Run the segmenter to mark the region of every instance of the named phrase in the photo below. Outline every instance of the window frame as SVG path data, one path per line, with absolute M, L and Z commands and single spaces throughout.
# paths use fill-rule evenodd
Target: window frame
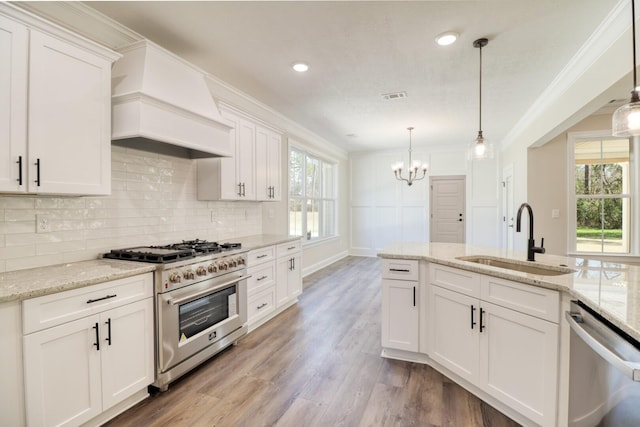
M 287 193 L 288 229 L 290 234 L 292 233 L 291 224 L 291 216 L 292 200 L 300 200 L 301 208 L 301 225 L 303 245 L 313 245 L 321 242 L 339 237 L 338 230 L 338 161 L 325 157 L 298 145 L 290 144 L 288 148 L 287 159 L 287 167 L 288 189 Z M 333 229 L 331 234 L 321 235 L 319 230 L 319 237 L 313 237 L 310 233 L 307 222 L 307 205 L 309 200 L 317 203 L 318 207 L 318 229 L 321 229 L 325 216 L 323 208 L 324 202 L 329 202 L 333 204 Z M 320 197 L 307 197 L 307 176 L 306 174 L 307 162 L 309 158 L 319 162 L 319 167 Z M 293 195 L 291 185 L 292 180 L 291 173 L 291 158 L 294 151 L 302 155 L 303 159 L 302 168 L 304 172 L 302 175 L 302 183 L 299 183 L 302 191 L 302 195 Z M 323 186 L 325 169 L 325 165 L 331 165 L 332 175 L 331 183 L 332 197 L 326 197 L 323 191 Z
M 634 222 L 634 212 L 638 212 L 639 186 L 637 185 L 638 175 L 637 167 L 638 163 L 638 152 L 634 148 L 634 142 L 632 138 L 616 138 L 611 135 L 611 130 L 598 130 L 594 131 L 569 132 L 567 136 L 567 233 L 567 251 L 569 255 L 586 256 L 590 255 L 609 258 L 624 257 L 637 257 L 639 253 L 638 248 L 640 240 L 635 234 L 639 224 L 637 218 Z M 602 194 L 598 197 L 591 197 L 576 194 L 575 155 L 575 148 L 577 143 L 589 140 L 596 140 L 600 139 L 627 139 L 629 146 L 629 192 L 613 195 Z M 628 199 L 630 212 L 629 219 L 629 233 L 628 252 L 594 252 L 578 251 L 576 243 L 577 217 L 576 213 L 577 205 L 577 200 L 586 198 L 613 199 Z

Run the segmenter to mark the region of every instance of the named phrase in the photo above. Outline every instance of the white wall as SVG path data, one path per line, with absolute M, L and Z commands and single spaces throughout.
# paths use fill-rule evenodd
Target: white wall
M 111 249 L 140 245 L 165 243 L 196 238 L 222 242 L 235 237 L 262 233 L 262 202 L 205 202 L 196 200 L 196 161 L 166 156 L 112 146 L 112 195 L 100 197 L 0 196 L 0 272 L 92 259 Z M 51 233 L 35 233 L 35 215 L 47 215 L 52 229 Z
M 499 183 L 496 160 L 467 163 L 465 149 L 453 149 L 444 147 L 414 148 L 413 157 L 429 164 L 430 168 L 426 179 L 409 186 L 404 182 L 396 180 L 390 166 L 400 160 L 408 161 L 408 152 L 404 150 L 353 153 L 350 157 L 351 172 L 350 187 L 350 228 L 351 242 L 350 253 L 354 255 L 373 256 L 390 243 L 398 241 L 429 242 L 429 176 L 465 175 L 467 183 L 466 195 L 467 227 L 466 231 L 467 243 L 485 246 L 499 246 Z

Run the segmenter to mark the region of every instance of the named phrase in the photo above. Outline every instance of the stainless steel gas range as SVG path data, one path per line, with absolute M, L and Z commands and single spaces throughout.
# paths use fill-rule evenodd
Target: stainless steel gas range
M 163 391 L 167 390 L 168 384 L 235 342 L 247 332 L 247 292 L 246 251 L 237 244 L 219 244 L 198 239 L 169 245 L 140 247 L 112 250 L 104 257 L 157 264 L 154 280 L 156 304 L 156 379 L 153 385 Z

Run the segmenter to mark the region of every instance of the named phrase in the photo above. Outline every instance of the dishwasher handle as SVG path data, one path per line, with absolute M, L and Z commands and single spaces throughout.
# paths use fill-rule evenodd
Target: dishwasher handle
M 640 363 L 625 360 L 617 354 L 609 349 L 596 335 L 603 335 L 596 332 L 594 328 L 585 323 L 581 314 L 566 311 L 565 316 L 571 328 L 587 345 L 607 362 L 623 373 L 626 377 L 631 379 L 636 382 L 640 381 Z M 611 340 L 618 340 L 626 342 L 623 338 L 618 336 L 610 330 Z

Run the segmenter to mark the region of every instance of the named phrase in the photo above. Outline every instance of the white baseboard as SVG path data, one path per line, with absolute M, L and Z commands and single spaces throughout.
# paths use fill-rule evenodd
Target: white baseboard
M 350 254 L 346 251 L 342 251 L 344 252 L 340 252 L 333 256 L 325 259 L 319 262 L 307 267 L 302 270 L 302 276 L 305 277 L 344 258 Z

